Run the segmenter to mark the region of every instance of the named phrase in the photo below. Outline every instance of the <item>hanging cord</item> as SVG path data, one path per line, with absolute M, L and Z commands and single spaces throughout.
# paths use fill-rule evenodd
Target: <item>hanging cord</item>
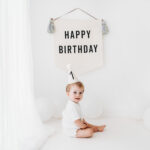
M 77 10 L 79 10 L 91 17 L 95 19 L 96 20 L 98 19 L 87 12 L 79 8 L 76 8 L 72 10 L 56 18 L 54 18 L 54 21 L 59 19 L 63 17 L 63 16 L 67 16 L 66 15 L 71 13 Z
M 54 21 L 55 21 L 67 15 L 68 14 L 69 14 L 77 10 L 79 10 L 84 13 L 96 20 L 98 20 L 98 19 L 87 12 L 82 9 L 78 8 L 76 8 L 60 16 L 55 18 L 51 18 L 50 23 L 48 27 L 48 32 L 50 33 L 54 33 L 55 31 Z M 102 18 L 102 29 L 103 35 L 108 33 L 109 31 L 107 26 L 104 20 Z

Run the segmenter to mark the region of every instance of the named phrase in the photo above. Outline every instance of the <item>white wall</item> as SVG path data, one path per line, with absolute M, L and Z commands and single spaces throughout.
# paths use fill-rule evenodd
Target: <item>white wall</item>
M 85 102 L 87 98 L 93 101 L 93 103 L 100 101 L 104 104 L 104 112 L 108 115 L 122 115 L 135 117 L 139 117 L 143 114 L 143 109 L 150 105 L 150 29 L 150 1 L 146 0 L 81 0 L 41 0 L 32 0 L 31 4 L 32 42 L 35 71 L 35 93 L 37 98 L 42 96 L 48 98 L 57 104 L 61 104 L 62 108 L 66 100 L 65 91 L 65 82 L 67 78 L 66 74 L 62 71 L 56 68 L 53 61 L 53 44 L 51 35 L 46 32 L 50 17 L 57 17 L 74 8 L 79 7 L 87 11 L 98 18 L 104 18 L 109 27 L 110 33 L 104 37 L 104 67 L 98 70 L 81 77 L 80 78 L 85 84 L 86 89 L 85 96 Z M 79 18 L 83 13 L 78 13 Z

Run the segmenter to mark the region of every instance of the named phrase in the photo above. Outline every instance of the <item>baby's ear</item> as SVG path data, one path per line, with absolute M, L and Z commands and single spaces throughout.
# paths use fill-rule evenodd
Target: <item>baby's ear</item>
M 66 92 L 67 96 L 69 96 L 69 92 Z

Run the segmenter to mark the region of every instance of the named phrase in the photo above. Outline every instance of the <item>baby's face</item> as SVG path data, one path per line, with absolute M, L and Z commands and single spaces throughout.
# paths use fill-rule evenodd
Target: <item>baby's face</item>
M 67 92 L 68 97 L 69 95 L 70 100 L 71 100 L 77 103 L 83 98 L 84 89 L 83 88 L 79 88 L 77 85 L 73 85 L 73 87 L 72 85 L 69 92 Z

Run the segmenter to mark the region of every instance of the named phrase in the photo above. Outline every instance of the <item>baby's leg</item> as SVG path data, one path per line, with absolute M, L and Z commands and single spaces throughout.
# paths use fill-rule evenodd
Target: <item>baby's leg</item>
M 106 126 L 106 125 L 97 126 L 89 123 L 84 120 L 84 121 L 87 125 L 89 128 L 93 128 L 93 131 L 96 132 L 102 132 Z
M 92 128 L 87 128 L 85 129 L 78 129 L 76 133 L 76 137 L 79 138 L 88 138 L 92 137 L 94 132 Z

